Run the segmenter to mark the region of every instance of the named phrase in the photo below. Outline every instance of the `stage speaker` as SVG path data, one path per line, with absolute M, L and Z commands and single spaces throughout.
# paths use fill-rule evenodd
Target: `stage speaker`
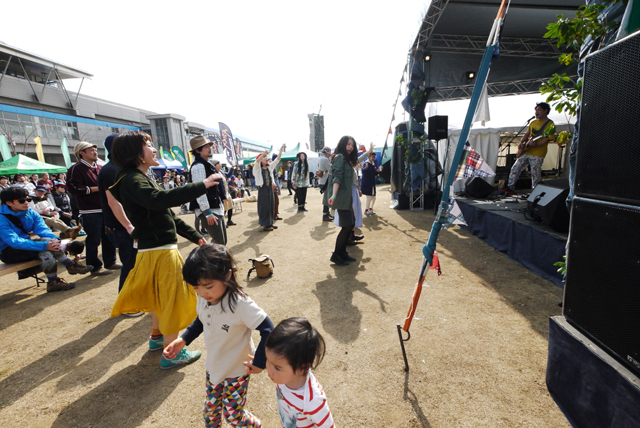
M 578 150 L 574 191 L 575 195 L 630 204 L 640 204 L 640 187 L 638 183 L 638 153 L 640 153 L 640 141 L 634 129 L 640 122 L 640 101 L 638 97 L 640 93 L 640 32 L 621 40 L 587 57 L 585 61 L 585 75 L 583 84 L 578 143 Z
M 573 200 L 569 248 L 567 259 L 567 274 L 564 292 L 563 314 L 570 323 L 590 337 L 637 374 L 640 375 L 640 335 L 637 330 L 640 325 L 640 242 L 638 238 L 640 226 L 640 207 L 577 197 Z
M 489 196 L 494 190 L 493 186 L 492 186 L 480 177 L 469 177 L 465 182 L 465 191 L 469 196 L 477 198 L 485 198 Z
M 428 118 L 428 138 L 431 140 L 440 140 L 448 138 L 448 116 L 432 116 Z
M 565 201 L 569 192 L 568 188 L 563 189 L 542 184 L 538 184 L 533 190 L 527 199 L 527 209 L 531 215 L 542 220 L 543 223 L 558 232 L 565 233 L 569 230 L 569 212 L 566 206 Z

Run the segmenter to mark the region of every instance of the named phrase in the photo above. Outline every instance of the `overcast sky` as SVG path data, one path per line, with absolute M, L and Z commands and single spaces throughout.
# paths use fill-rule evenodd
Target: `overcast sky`
M 214 128 L 224 121 L 236 135 L 274 145 L 275 150 L 284 142 L 290 148 L 298 142 L 309 142 L 308 114 L 321 112 L 325 117 L 325 142 L 333 148 L 342 135 L 351 134 L 359 143 L 384 145 L 408 53 L 428 4 L 428 0 L 408 0 L 376 2 L 358 0 L 280 1 L 161 1 L 113 0 L 109 2 L 63 1 L 54 3 L 37 0 L 27 3 L 12 1 L 2 7 L 4 19 L 0 28 L 0 41 L 66 65 L 78 68 L 94 75 L 93 79 L 84 83 L 80 92 L 84 94 L 160 113 L 177 113 L 191 121 Z M 492 119 L 514 114 L 516 125 L 533 111 L 532 102 L 492 101 Z M 462 122 L 468 104 L 466 100 L 449 106 L 438 103 L 438 114 L 451 114 L 450 123 Z M 503 112 L 493 110 L 493 103 L 508 105 Z M 74 90 L 79 80 L 75 79 L 64 83 Z M 403 120 L 400 105 L 395 114 L 397 121 Z

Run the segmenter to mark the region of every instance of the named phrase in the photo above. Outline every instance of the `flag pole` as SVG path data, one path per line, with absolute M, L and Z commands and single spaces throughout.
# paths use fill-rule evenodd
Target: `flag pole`
M 415 313 L 428 267 L 433 265 L 437 239 L 440 231 L 447 222 L 447 215 L 449 204 L 450 192 L 455 176 L 449 171 L 446 184 L 443 189 L 439 209 L 433 224 L 428 241 L 422 248 L 423 260 L 419 280 L 416 285 L 407 317 L 404 321 L 402 328 L 398 325 L 398 333 L 405 363 L 405 371 L 409 371 L 404 342 L 410 339 L 409 329 Z M 492 57 L 498 41 L 501 22 L 504 16 L 507 0 L 502 0 L 502 2 L 488 38 L 486 47 L 477 76 L 462 130 L 459 138 L 457 147 L 450 168 L 457 168 L 460 162 L 479 100 L 488 76 Z M 401 331 L 405 331 L 408 335 L 407 339 L 403 339 Z

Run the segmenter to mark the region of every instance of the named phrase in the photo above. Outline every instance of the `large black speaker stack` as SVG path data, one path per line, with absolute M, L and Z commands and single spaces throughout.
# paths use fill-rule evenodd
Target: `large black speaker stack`
M 636 374 L 640 375 L 640 142 L 637 129 L 640 123 L 640 34 L 622 40 L 591 55 L 586 59 L 574 190 L 576 195 L 572 207 L 563 312 L 567 320 Z

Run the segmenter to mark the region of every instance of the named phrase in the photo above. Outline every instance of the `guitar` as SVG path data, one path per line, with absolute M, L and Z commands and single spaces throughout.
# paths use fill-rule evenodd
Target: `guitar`
M 518 158 L 525 154 L 531 147 L 526 146 L 530 143 L 536 142 L 540 140 L 545 138 L 549 138 L 550 137 L 545 135 L 541 135 L 534 138 L 530 138 L 527 142 L 522 145 L 521 148 L 519 146 L 516 156 L 516 158 Z

